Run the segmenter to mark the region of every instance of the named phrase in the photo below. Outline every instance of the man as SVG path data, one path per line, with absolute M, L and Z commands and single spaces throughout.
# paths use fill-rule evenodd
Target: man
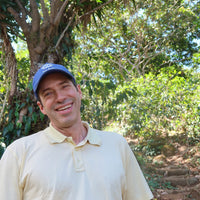
M 0 199 L 3 200 L 148 200 L 153 197 L 138 164 L 125 139 L 118 134 L 96 130 L 92 128 L 85 122 L 81 122 L 80 108 L 82 95 L 80 87 L 76 82 L 72 74 L 63 65 L 51 64 L 47 63 L 40 68 L 33 78 L 33 89 L 37 99 L 37 103 L 42 113 L 48 116 L 50 120 L 50 124 L 48 128 L 32 135 L 20 139 L 12 143 L 5 152 L 0 163 Z

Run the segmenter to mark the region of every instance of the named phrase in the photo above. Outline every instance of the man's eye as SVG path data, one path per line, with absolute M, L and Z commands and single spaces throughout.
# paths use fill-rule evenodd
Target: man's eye
M 52 93 L 53 92 L 47 92 L 43 95 L 46 97 L 50 96 Z
M 67 85 L 63 85 L 63 88 L 65 88 L 69 87 L 69 84 L 65 84 Z

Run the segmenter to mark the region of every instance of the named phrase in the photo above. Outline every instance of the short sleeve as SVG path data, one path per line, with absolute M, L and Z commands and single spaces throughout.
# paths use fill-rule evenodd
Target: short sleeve
M 123 200 L 149 200 L 153 198 L 153 195 L 146 181 L 144 176 L 136 159 L 135 156 L 129 146 L 128 144 L 129 143 L 125 144 L 125 154 L 126 178 L 126 188 Z
M 19 174 L 20 172 L 18 164 L 18 160 L 15 154 L 10 147 L 4 153 L 0 161 L 0 199 L 5 200 L 22 200 L 22 193 L 21 189 L 19 185 Z

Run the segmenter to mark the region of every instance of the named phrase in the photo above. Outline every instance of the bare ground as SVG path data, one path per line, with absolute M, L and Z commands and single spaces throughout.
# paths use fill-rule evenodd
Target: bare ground
M 157 177 L 156 181 L 159 183 L 151 189 L 154 195 L 154 200 L 200 200 L 200 146 L 186 146 L 176 143 L 172 145 L 174 145 L 176 151 L 170 153 L 164 152 L 160 155 L 149 158 L 150 162 L 144 164 L 146 166 L 142 166 L 143 170 L 147 173 L 152 177 Z M 128 143 L 131 147 L 137 143 L 137 140 L 132 140 L 134 139 L 127 138 Z

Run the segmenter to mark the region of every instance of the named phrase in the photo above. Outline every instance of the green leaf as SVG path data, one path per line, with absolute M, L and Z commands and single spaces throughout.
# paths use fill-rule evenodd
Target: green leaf
M 21 135 L 21 129 L 20 129 L 18 130 L 17 130 L 16 134 L 19 138 Z
M 24 106 L 27 104 L 23 102 L 20 106 L 20 109 L 24 107 Z
M 34 125 L 37 121 L 38 116 L 36 112 L 33 112 L 32 117 L 32 119 L 34 123 Z
M 28 108 L 29 113 L 32 113 L 33 112 L 33 108 L 34 107 L 30 106 Z
M 45 116 L 44 114 L 40 112 L 40 118 L 43 122 L 43 120 Z
M 28 134 L 31 127 L 31 118 L 29 117 L 26 122 L 25 127 L 25 131 L 24 129 L 26 136 Z

